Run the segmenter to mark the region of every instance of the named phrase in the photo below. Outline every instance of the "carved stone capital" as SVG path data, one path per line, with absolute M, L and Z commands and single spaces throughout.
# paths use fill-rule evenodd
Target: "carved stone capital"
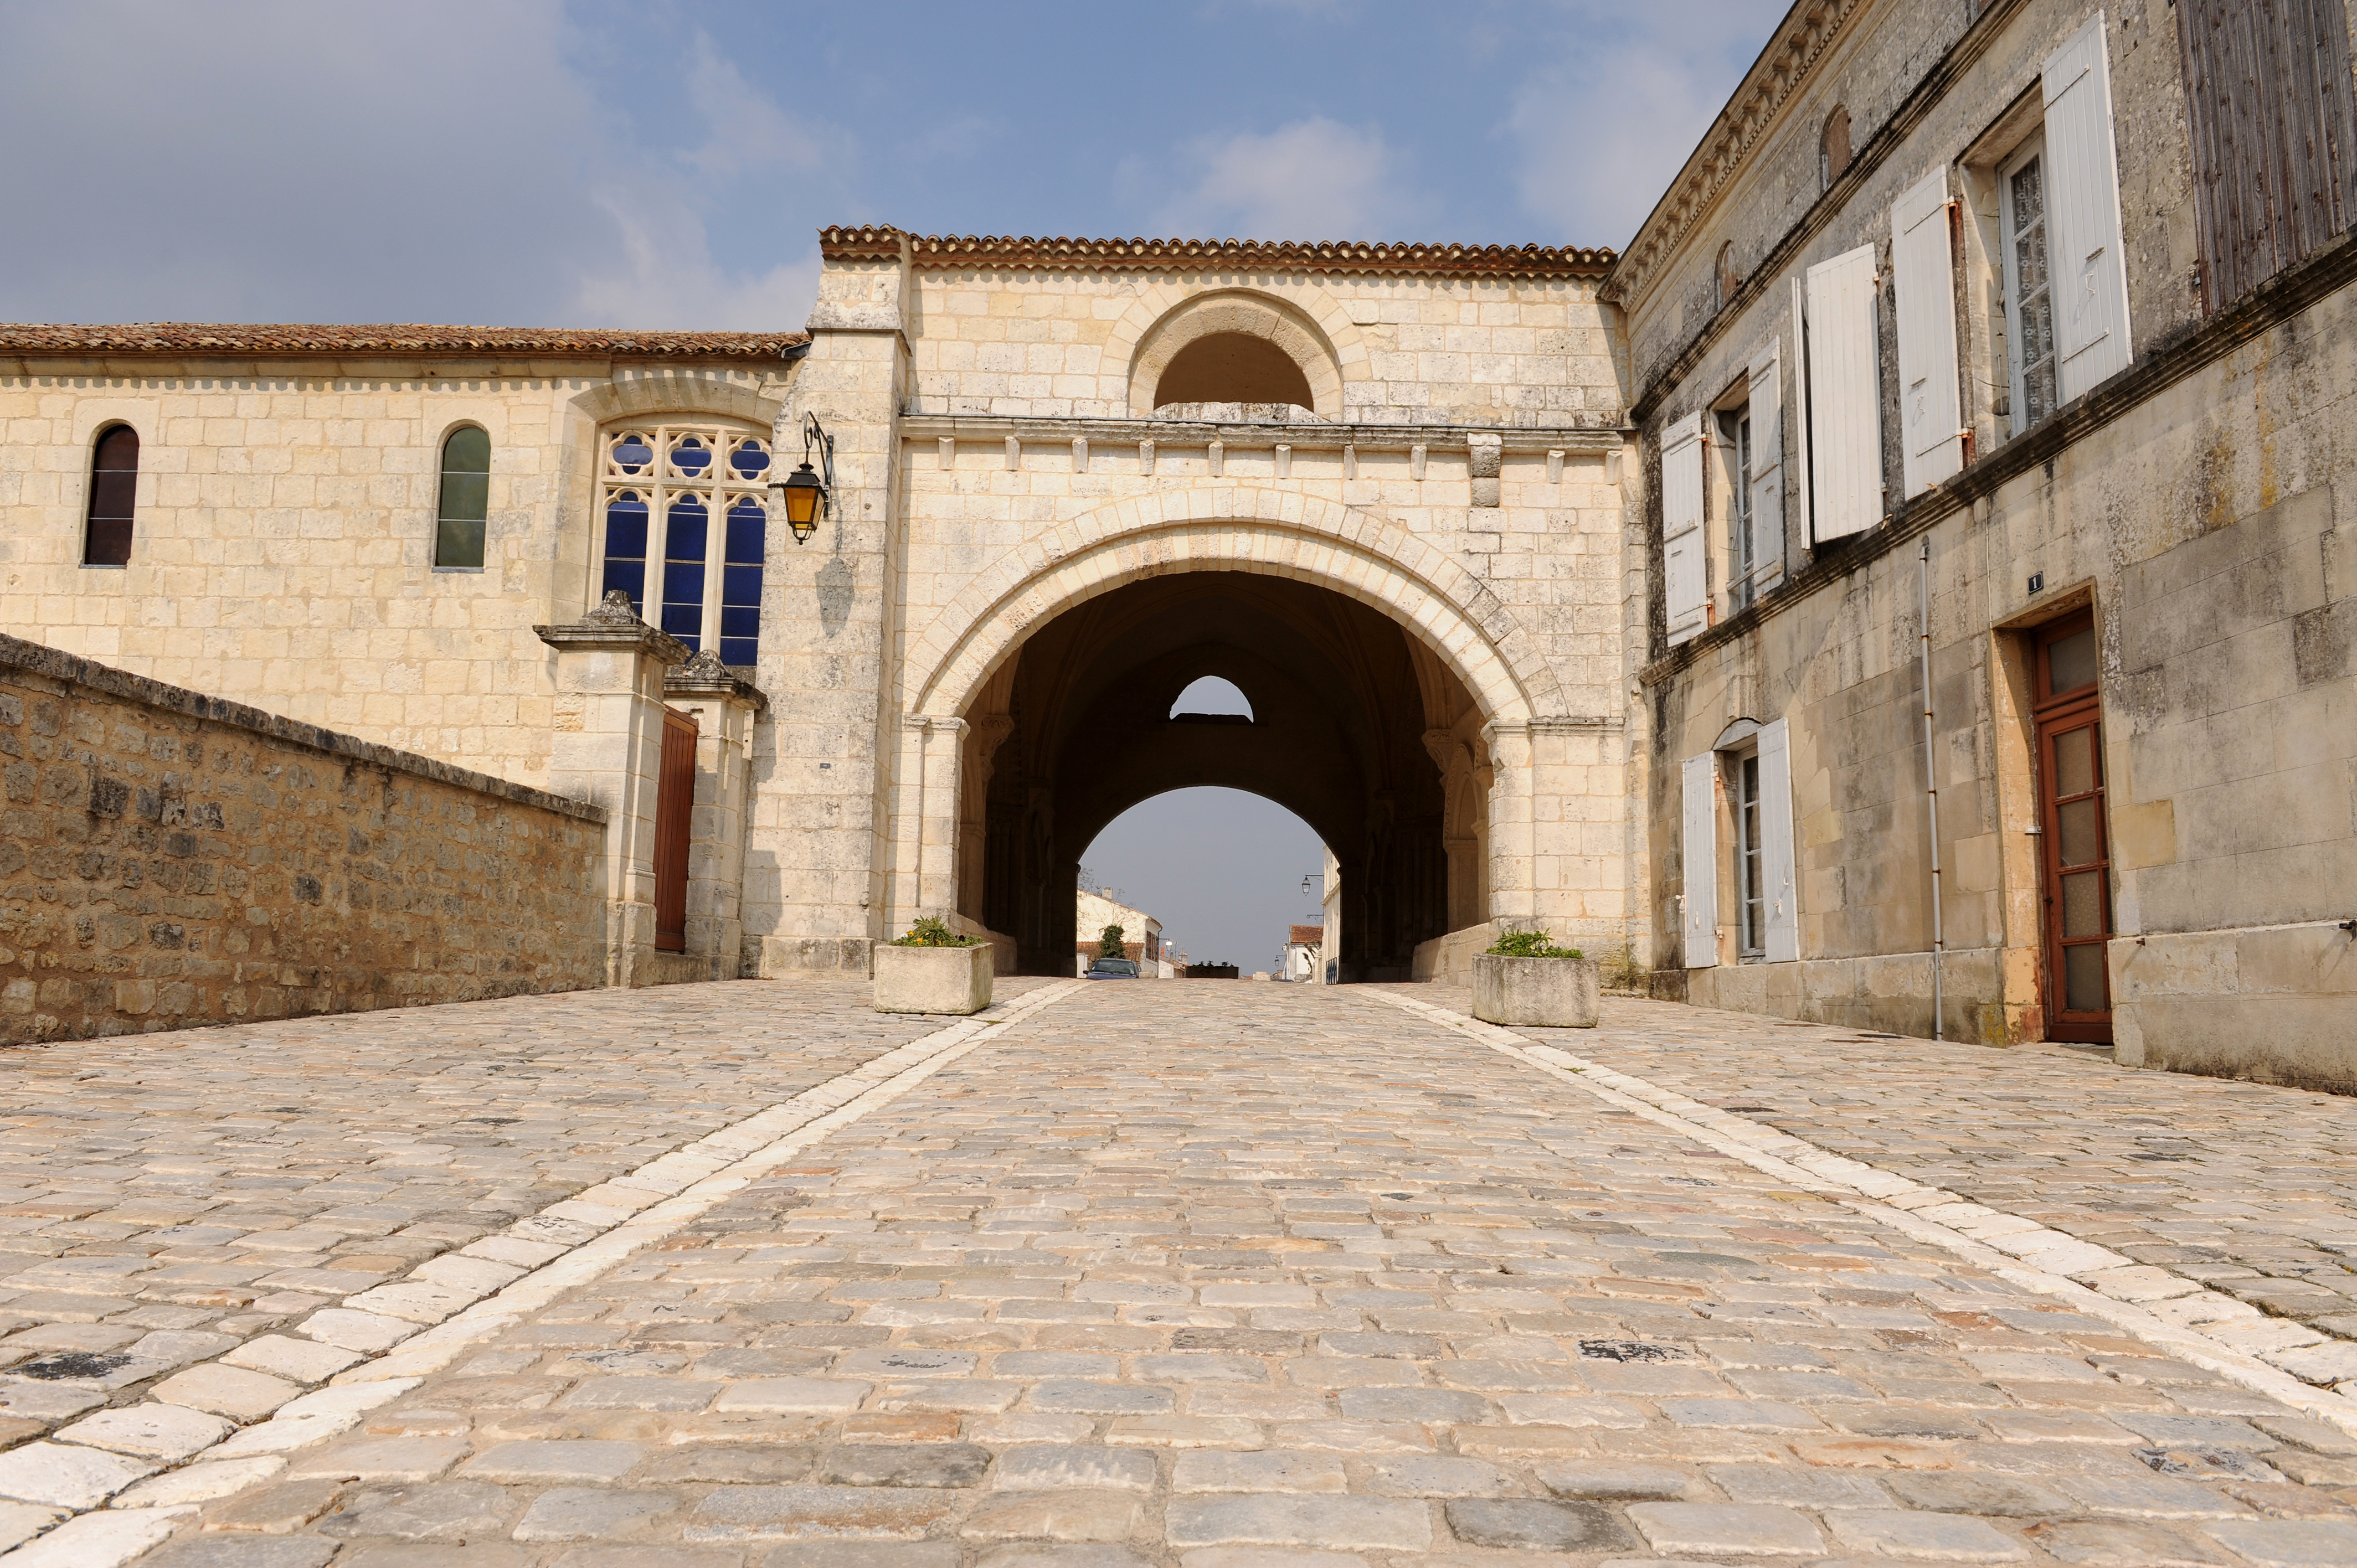
M 667 665 L 679 665 L 691 658 L 688 649 L 675 638 L 642 621 L 631 609 L 627 593 L 617 589 L 608 591 L 600 604 L 587 613 L 579 621 L 564 625 L 535 625 L 533 630 L 546 645 L 562 650 L 634 650 L 657 659 Z
M 724 665 L 714 650 L 706 648 L 665 672 L 664 691 L 666 696 L 705 697 L 738 703 L 759 712 L 768 707 L 767 694 Z

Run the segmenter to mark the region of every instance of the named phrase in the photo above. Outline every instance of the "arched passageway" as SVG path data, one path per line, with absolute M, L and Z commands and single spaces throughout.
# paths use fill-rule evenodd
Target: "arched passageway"
M 958 853 L 959 913 L 1014 940 L 1026 972 L 1070 973 L 1075 940 L 1072 889 L 1080 856 L 1107 822 L 1138 801 L 1173 789 L 1218 784 L 1266 797 L 1308 821 L 1338 857 L 1342 888 L 1342 979 L 1407 979 L 1415 945 L 1486 917 L 1489 763 L 1477 704 L 1445 662 L 1391 618 L 1359 600 L 1293 579 L 1236 572 L 1190 571 L 1141 580 L 1087 600 L 1039 627 L 978 693 L 966 712 Z M 1171 711 L 1179 693 L 1206 675 L 1233 683 L 1249 703 L 1250 716 Z

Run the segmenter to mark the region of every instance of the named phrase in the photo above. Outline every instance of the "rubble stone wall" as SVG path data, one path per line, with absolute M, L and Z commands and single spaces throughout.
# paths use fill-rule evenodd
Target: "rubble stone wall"
M 595 986 L 603 979 L 603 811 L 127 673 L 0 634 L 0 1041 L 9 1044 Z

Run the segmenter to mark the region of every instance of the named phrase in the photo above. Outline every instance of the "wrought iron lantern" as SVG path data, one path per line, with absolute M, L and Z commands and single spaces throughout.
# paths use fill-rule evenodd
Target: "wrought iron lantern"
M 824 431 L 814 414 L 806 413 L 803 429 L 804 458 L 791 475 L 769 486 L 773 505 L 782 510 L 798 544 L 807 542 L 828 513 L 834 484 L 833 456 L 834 438 Z M 812 459 L 814 452 L 820 467 L 814 470 Z

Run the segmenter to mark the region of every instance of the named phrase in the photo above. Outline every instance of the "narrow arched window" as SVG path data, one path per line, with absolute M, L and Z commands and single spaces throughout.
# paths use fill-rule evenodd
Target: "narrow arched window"
M 1846 169 L 1851 159 L 1850 119 L 1845 107 L 1837 105 L 1825 117 L 1821 134 L 1820 155 L 1820 189 L 1824 191 Z
M 86 566 L 122 567 L 128 564 L 134 534 L 134 511 L 140 444 L 135 429 L 120 424 L 104 430 L 98 438 L 93 456 L 83 560 Z
M 443 446 L 435 560 L 436 569 L 480 570 L 484 564 L 490 442 L 488 433 L 478 426 L 464 426 L 450 433 Z

